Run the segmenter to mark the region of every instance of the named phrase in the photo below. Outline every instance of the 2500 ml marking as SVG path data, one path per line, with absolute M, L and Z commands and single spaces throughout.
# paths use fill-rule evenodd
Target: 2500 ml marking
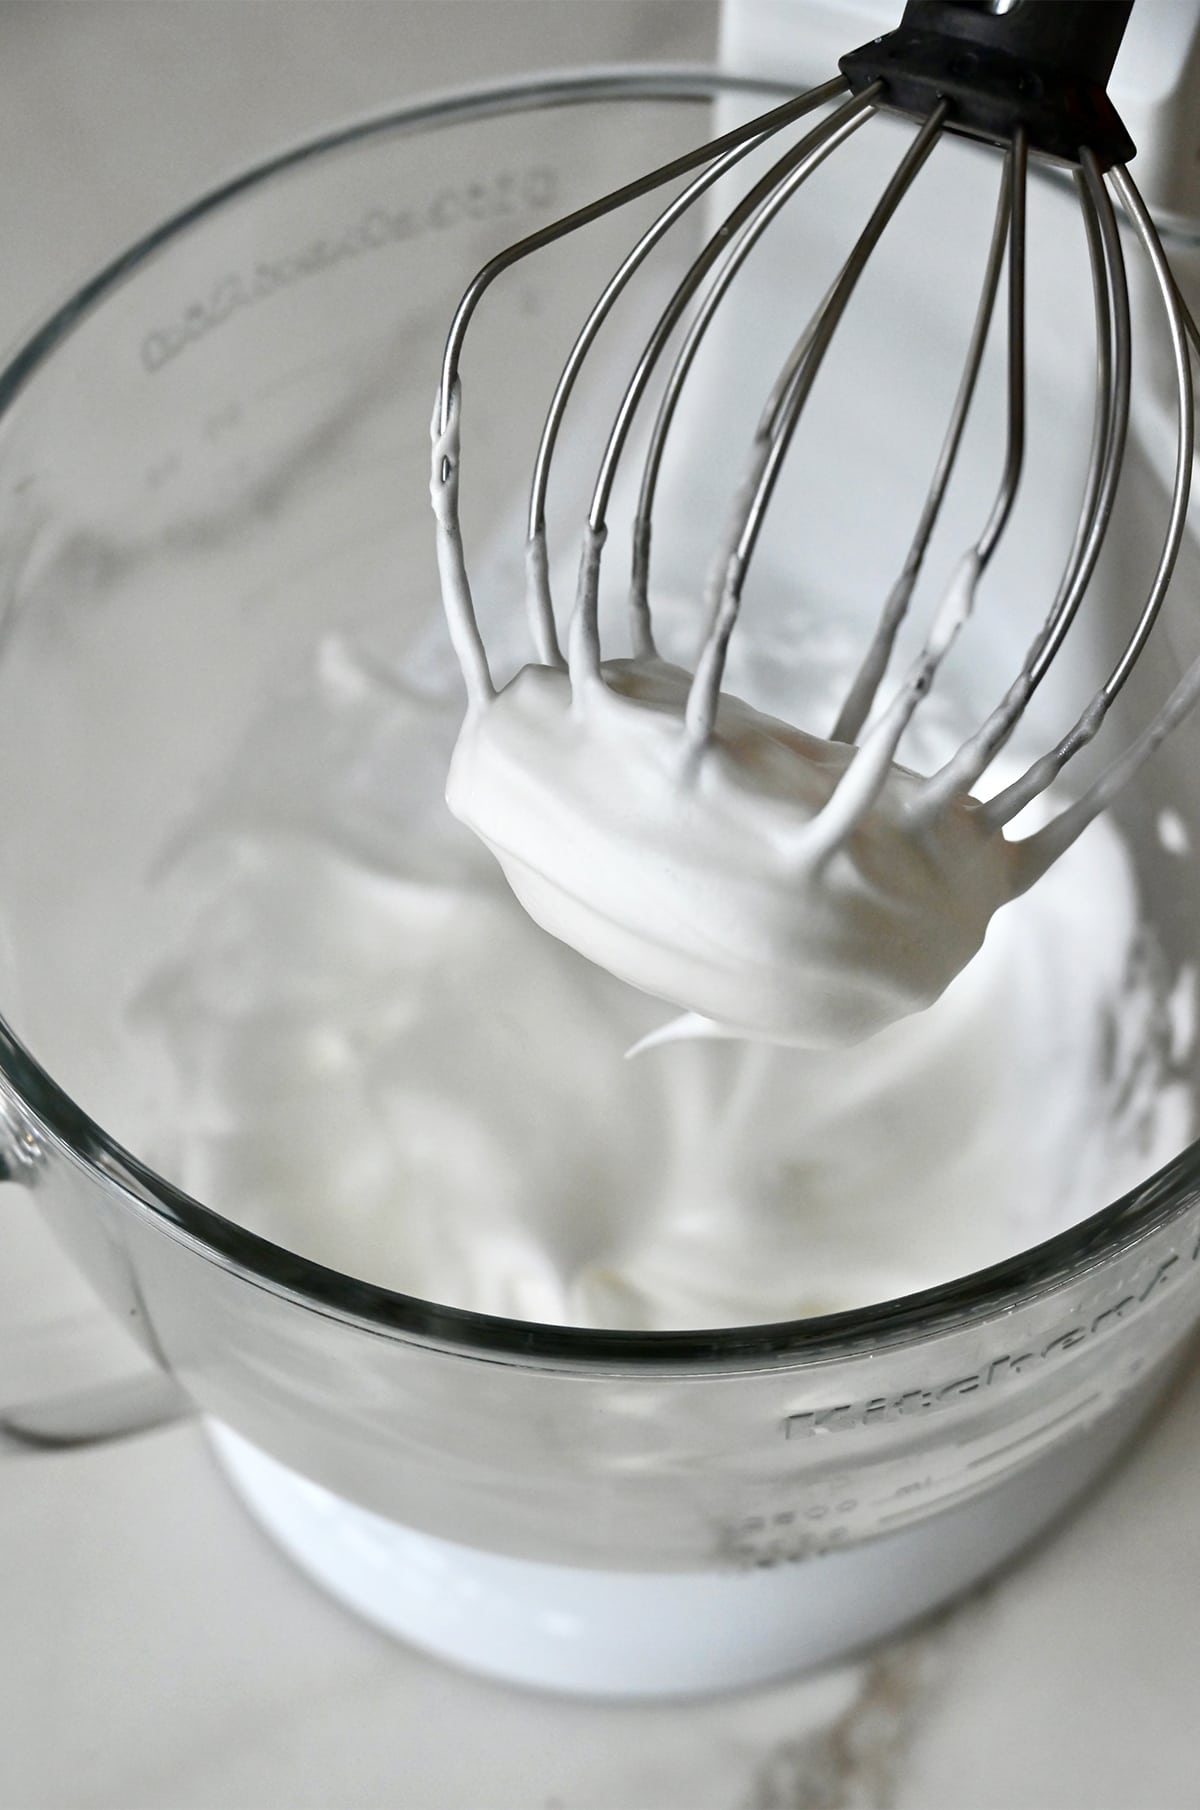
M 557 202 L 558 174 L 548 166 L 540 165 L 519 171 L 504 171 L 458 185 L 442 187 L 418 204 L 394 208 L 372 206 L 345 229 L 317 236 L 279 257 L 259 259 L 251 269 L 225 273 L 213 285 L 208 294 L 189 303 L 174 321 L 146 332 L 139 347 L 143 368 L 152 375 L 191 345 L 223 325 L 233 314 L 347 260 L 474 222 L 501 219 L 524 211 L 549 209 Z

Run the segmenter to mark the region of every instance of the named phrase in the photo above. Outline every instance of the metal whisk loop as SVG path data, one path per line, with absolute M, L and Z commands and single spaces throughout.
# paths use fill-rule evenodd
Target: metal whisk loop
M 473 702 L 483 703 L 495 690 L 475 615 L 458 520 L 458 436 L 461 408 L 460 362 L 467 332 L 481 300 L 496 279 L 528 257 L 676 179 L 742 148 L 748 151 L 780 129 L 846 92 L 845 78 L 837 76 L 795 98 L 660 166 L 533 232 L 495 255 L 476 273 L 457 306 L 448 331 L 432 427 L 436 447 L 434 505 L 440 524 L 439 559 L 444 595 L 455 600 L 447 606 L 450 631 Z M 531 541 L 529 607 L 535 640 L 548 664 L 561 664 L 547 584 L 544 539 L 539 535 Z
M 599 331 L 618 298 L 653 249 L 701 196 L 779 128 L 779 122 L 770 114 L 761 130 L 739 140 L 709 163 L 642 234 L 605 287 L 582 327 L 556 384 L 534 462 L 528 517 L 531 583 L 529 589 L 531 624 L 540 658 L 547 664 L 563 664 L 554 622 L 545 546 L 545 509 L 550 467 L 561 423 L 580 370 Z M 843 110 L 850 115 L 849 123 L 837 130 L 838 117 L 822 126 L 813 137 L 820 141 L 829 136 L 826 153 L 865 117 L 867 105 L 856 101 Z M 829 97 L 828 91 L 844 92 L 844 84 L 833 82 L 806 94 L 804 112 L 811 111 Z M 572 215 L 558 224 L 566 234 L 579 228 Z M 794 109 L 785 124 L 802 115 Z
M 1124 454 L 1129 417 L 1131 365 L 1129 295 L 1122 248 L 1112 205 L 1094 157 L 1085 149 L 1076 181 L 1087 241 L 1092 278 L 1096 345 L 1096 374 L 1092 440 L 1079 517 L 1060 584 L 1018 674 L 984 724 L 926 784 L 920 808 L 927 813 L 940 809 L 949 798 L 969 791 L 1009 739 L 1075 617 L 1095 567 L 1111 517 Z
M 1129 293 L 1122 245 L 1113 206 L 1094 155 L 1085 149 L 1076 181 L 1081 197 L 1092 271 L 1097 355 L 1096 410 L 1083 507 L 1062 580 L 1029 674 L 1031 692 L 1043 678 L 1076 612 L 1094 570 L 1112 513 L 1126 445 L 1131 393 L 1131 335 Z
M 497 277 L 527 257 L 700 166 L 735 146 L 759 141 L 819 106 L 846 93 L 846 81 L 840 75 L 700 146 L 681 155 L 539 229 L 496 254 L 476 273 L 455 310 L 444 349 L 439 394 L 438 431 L 444 434 L 449 424 L 450 400 L 457 386 L 463 345 L 472 318 L 484 294 Z
M 648 603 L 649 562 L 653 508 L 663 455 L 680 396 L 698 350 L 729 287 L 767 227 L 818 165 L 864 123 L 868 112 L 855 112 L 852 104 L 828 122 L 828 133 L 809 156 L 794 165 L 769 193 L 733 239 L 694 318 L 669 374 L 654 422 L 647 448 L 632 537 L 631 606 L 636 651 L 653 652 Z M 825 303 L 821 305 L 792 357 L 805 356 Z M 870 92 L 859 98 L 871 100 Z
M 922 649 L 892 700 L 863 738 L 855 756 L 829 802 L 806 835 L 806 846 L 818 850 L 827 860 L 868 814 L 889 778 L 901 738 L 973 609 L 979 582 L 995 550 L 1014 503 L 1022 469 L 1024 448 L 1025 326 L 1025 201 L 1027 153 L 1023 134 L 1019 129 L 1006 159 L 1008 238 L 1007 424 L 1005 460 L 997 493 L 980 536 L 960 559 L 947 586 Z
M 686 732 L 693 747 L 704 746 L 712 731 L 729 641 L 739 613 L 745 580 L 775 486 L 798 422 L 826 352 L 855 287 L 883 231 L 935 145 L 945 117 L 945 107 L 937 107 L 917 133 L 875 207 L 846 264 L 803 340 L 803 355 L 789 360 L 790 378 L 774 388 L 750 461 L 757 475 L 744 504 L 718 605 L 699 655 L 685 713 Z
M 1180 297 L 1159 235 L 1127 170 L 1114 166 L 1108 176 L 1134 227 L 1154 273 L 1171 339 L 1176 385 L 1178 431 L 1172 497 L 1166 534 L 1147 599 L 1134 629 L 1114 668 L 1060 743 L 984 807 L 988 824 L 1000 829 L 1050 785 L 1074 755 L 1095 737 L 1112 703 L 1126 681 L 1154 625 L 1173 574 L 1185 530 L 1191 488 L 1195 433 L 1191 351 L 1199 336 Z M 1097 811 L 1104 808 L 1136 767 L 1127 768 L 1125 756 L 1118 764 L 1124 777 L 1118 783 L 1105 774 L 1075 806 L 1031 840 L 1047 853 L 1039 872 L 1073 839 Z M 1193 681 L 1189 673 L 1166 708 L 1173 709 L 1179 693 Z M 1147 746 L 1136 765 L 1153 749 L 1143 736 L 1134 747 Z M 1065 818 L 1077 827 L 1068 836 Z M 1064 825 L 1056 838 L 1049 833 Z
M 596 581 L 580 588 L 570 637 L 578 659 L 569 662 L 573 682 L 584 683 L 599 678 L 599 653 L 595 619 L 598 599 L 598 562 L 606 527 L 606 517 L 618 466 L 636 413 L 665 348 L 707 276 L 731 250 L 736 257 L 742 233 L 765 209 L 769 218 L 872 109 L 873 92 L 869 90 L 847 102 L 787 152 L 742 196 L 702 249 L 674 291 L 650 333 L 624 393 L 602 457 L 592 497 L 585 536 L 584 568 Z
M 898 576 L 889 593 L 871 641 L 852 682 L 830 734 L 833 741 L 849 743 L 856 741 L 869 713 L 887 669 L 899 629 L 905 619 L 952 473 L 974 394 L 995 305 L 1009 225 L 1011 165 L 1005 162 L 979 303 L 953 409 L 919 521 Z
M 895 699 L 863 743 L 863 769 L 873 776 L 874 791 L 867 789 L 853 821 L 857 822 L 883 782 L 902 735 L 972 609 L 978 584 L 998 542 L 1015 499 L 1023 461 L 1025 357 L 1024 352 L 1026 146 L 1019 131 L 1006 160 L 990 263 L 995 255 L 1001 219 L 1007 223 L 1008 269 L 1008 353 L 1006 453 L 1001 479 L 990 513 L 977 541 L 961 558 L 951 578 L 927 641 Z M 969 356 L 980 356 L 987 323 L 982 305 Z M 990 269 L 985 276 L 984 302 L 989 316 L 988 290 L 994 282 Z M 939 506 L 949 476 L 948 469 L 935 495 Z M 886 661 L 875 676 L 876 689 L 886 670 Z M 969 363 L 963 382 L 974 388 Z M 875 693 L 866 701 L 868 712 Z

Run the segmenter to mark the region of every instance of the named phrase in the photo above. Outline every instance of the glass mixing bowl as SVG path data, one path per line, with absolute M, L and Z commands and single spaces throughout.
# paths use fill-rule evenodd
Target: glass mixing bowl
M 159 879 L 174 840 L 254 723 L 337 630 L 399 664 L 439 611 L 427 500 L 428 416 L 447 318 L 470 272 L 519 233 L 697 140 L 719 107 L 771 103 L 779 85 L 645 71 L 520 84 L 432 102 L 359 124 L 279 157 L 197 203 L 95 277 L 0 372 L 0 765 L 6 796 L 0 851 L 0 1156 L 154 1367 L 129 1385 L 9 1410 L 9 1432 L 31 1438 L 97 1438 L 194 1408 L 210 1419 L 221 1456 L 256 1511 L 305 1566 L 365 1614 L 452 1657 L 530 1682 L 599 1691 L 686 1691 L 765 1678 L 875 1638 L 954 1593 L 1017 1549 L 1095 1479 L 1163 1385 L 1200 1307 L 1200 1169 L 1196 1147 L 1068 1230 L 988 1270 L 909 1297 L 823 1319 L 687 1333 L 596 1332 L 506 1320 L 406 1296 L 307 1260 L 187 1194 L 171 1177 L 154 1077 L 128 1024 L 129 1001 L 174 927 Z M 516 507 L 513 444 L 528 445 L 551 322 L 575 323 L 631 237 L 621 218 L 496 290 L 474 354 L 512 435 L 480 431 L 470 449 L 470 531 L 483 539 Z M 1121 811 L 1162 963 L 1175 976 L 1195 957 L 1194 857 L 1155 824 L 1190 820 L 1200 732 L 1192 723 L 1148 770 Z M 1137 682 L 1152 696 L 1180 656 L 1180 630 L 1153 649 Z M 1154 463 L 1135 458 L 1134 491 L 1157 495 Z M 1179 584 L 1197 576 L 1190 544 Z

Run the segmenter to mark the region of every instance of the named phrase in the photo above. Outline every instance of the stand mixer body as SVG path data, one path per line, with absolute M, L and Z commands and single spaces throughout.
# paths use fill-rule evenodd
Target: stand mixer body
M 609 1692 L 713 1689 L 820 1661 L 900 1625 L 1001 1562 L 1089 1485 L 1164 1387 L 1200 1306 L 1200 1169 L 1192 1149 L 1090 1220 L 989 1272 L 875 1309 L 791 1325 L 660 1335 L 594 1333 L 490 1319 L 399 1295 L 309 1262 L 186 1195 L 161 1159 L 155 1084 L 127 1039 L 112 1044 L 148 950 L 170 939 L 170 906 L 154 882 L 183 814 L 268 700 L 309 667 L 332 625 L 394 654 L 398 568 L 422 574 L 401 607 L 403 647 L 417 648 L 437 611 L 424 509 L 424 422 L 440 335 L 462 275 L 512 236 L 512 216 L 537 221 L 594 192 L 597 159 L 616 176 L 700 137 L 708 80 L 644 76 L 631 82 L 542 84 L 386 120 L 272 167 L 162 236 L 50 325 L 0 381 L 0 572 L 6 633 L 0 663 L 0 766 L 25 801 L 5 834 L 1 1123 L 7 1175 L 32 1188 L 53 1228 L 164 1379 L 154 1401 L 107 1396 L 11 1410 L 11 1431 L 62 1440 L 114 1432 L 187 1399 L 218 1424 L 221 1454 L 258 1514 L 305 1565 L 364 1613 L 450 1656 L 530 1683 Z M 897 420 L 926 411 L 924 373 L 954 308 L 956 212 L 974 221 L 972 148 L 946 183 L 913 200 L 940 220 L 933 273 L 890 272 L 892 318 L 907 322 L 902 362 L 865 317 L 849 348 L 865 379 L 838 396 L 837 433 L 859 452 L 862 490 L 881 493 L 905 442 L 862 433 L 882 366 L 899 385 Z M 1186 725 L 1120 810 L 1169 992 L 1196 957 L 1192 839 L 1160 835 L 1161 820 L 1191 824 L 1199 730 Z M 871 553 L 830 494 L 803 510 L 810 591 L 848 611 L 878 596 Z M 1124 562 L 1137 563 L 1135 507 L 1130 532 L 1077 649 L 1038 697 L 1035 730 L 1102 670 L 1122 627 Z M 1086 421 L 1075 328 L 1049 271 L 1039 357 L 1060 419 Z M 1070 482 L 1048 455 L 1032 484 L 1041 505 L 996 589 L 1015 596 L 1074 504 Z M 518 408 L 541 355 L 518 331 L 548 299 L 534 280 L 499 304 L 493 350 Z M 1119 708 L 1162 694 L 1200 636 L 1177 607 Z M 741 69 L 771 57 L 773 7 L 733 5 L 726 16 L 726 64 Z M 484 531 L 512 508 L 508 446 L 493 442 L 476 457 Z M 586 300 L 624 234 L 620 226 L 584 268 L 551 272 L 555 308 Z M 807 7 L 795 79 L 828 72 L 819 18 L 842 11 Z M 999 613 L 981 620 L 985 671 L 1008 660 L 1018 630 Z M 720 478 L 700 468 L 668 507 L 708 513 Z M 782 89 L 722 90 L 717 113 L 762 107 Z M 1131 487 L 1160 495 L 1164 477 L 1137 443 Z M 1189 537 L 1174 588 L 1195 595 L 1200 561 Z M 663 584 L 691 583 L 687 553 L 664 549 Z M 1181 1038 L 1176 1084 L 1194 1094 L 1191 1047 Z M 1057 194 L 1037 189 L 1052 246 Z M 95 934 L 84 952 L 70 930 L 83 910 Z

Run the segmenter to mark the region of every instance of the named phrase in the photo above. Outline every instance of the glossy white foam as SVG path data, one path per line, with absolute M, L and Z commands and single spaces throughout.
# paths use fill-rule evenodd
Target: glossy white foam
M 1183 1144 L 1190 1124 L 1186 1089 L 1171 1073 L 1172 980 L 1138 948 L 1139 906 L 1130 862 L 1111 824 L 1099 823 L 1034 889 L 993 918 L 983 949 L 934 1005 L 835 1055 L 758 1043 L 687 1041 L 623 1057 L 662 1026 L 663 1007 L 540 930 L 521 907 L 489 853 L 445 811 L 440 790 L 459 720 L 456 696 L 417 692 L 339 640 L 323 646 L 306 686 L 280 703 L 230 756 L 229 781 L 182 837 L 160 879 L 177 946 L 146 980 L 134 1017 L 163 1134 L 159 1165 L 214 1208 L 286 1246 L 355 1276 L 449 1304 L 551 1323 L 666 1329 L 772 1321 L 859 1306 L 967 1274 L 1057 1231 L 1138 1181 Z
M 927 820 L 911 813 L 922 792 L 921 779 L 892 763 L 869 812 L 845 830 L 827 818 L 855 757 L 853 748 L 809 736 L 726 695 L 711 740 L 697 759 L 682 721 L 691 675 L 658 659 L 606 663 L 596 683 L 574 690 L 565 670 L 528 665 L 484 708 L 471 710 L 459 739 L 446 788 L 449 808 L 491 848 L 521 904 L 541 926 L 617 976 L 732 1033 L 818 1048 L 858 1042 L 934 1001 L 980 948 L 993 911 L 1011 898 L 1021 873 L 1013 846 L 987 828 L 973 799 L 959 799 Z

